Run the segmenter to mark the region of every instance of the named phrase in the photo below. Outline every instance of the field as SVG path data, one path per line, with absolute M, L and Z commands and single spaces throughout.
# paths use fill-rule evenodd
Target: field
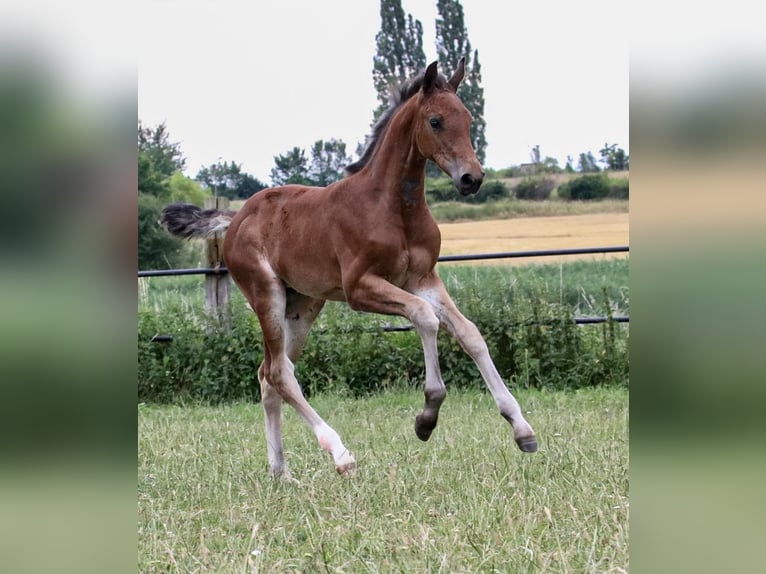
M 423 403 L 420 392 L 390 392 L 359 400 L 321 394 L 311 399 L 315 407 L 341 434 L 360 462 L 358 475 L 350 479 L 336 476 L 330 459 L 320 451 L 306 425 L 288 408 L 283 416 L 288 461 L 299 486 L 268 479 L 261 407 L 253 404 L 161 406 L 139 405 L 138 532 L 138 570 L 143 573 L 176 572 L 415 572 L 419 573 L 528 572 L 628 572 L 628 432 L 627 389 L 597 389 L 552 393 L 527 390 L 516 393 L 540 439 L 540 452 L 529 456 L 517 450 L 509 428 L 485 392 L 455 392 L 448 395 L 437 429 L 428 444 L 419 441 L 412 430 L 413 418 Z
M 424 444 L 413 435 L 413 420 L 423 403 L 420 343 L 414 333 L 377 334 L 382 324 L 402 321 L 350 312 L 345 305 L 330 303 L 319 318 L 297 370 L 314 407 L 340 433 L 360 464 L 355 478 L 340 478 L 303 421 L 288 407 L 283 414 L 287 459 L 298 485 L 268 479 L 261 405 L 239 398 L 218 404 L 191 399 L 139 404 L 138 529 L 138 571 L 144 573 L 218 572 L 222 573 L 363 572 L 470 573 L 477 572 L 624 573 L 628 571 L 628 326 L 523 327 L 530 318 L 557 320 L 561 311 L 580 315 L 629 314 L 628 260 L 622 254 L 542 259 L 534 266 L 528 259 L 439 265 L 439 271 L 457 303 L 486 333 L 495 358 L 539 436 L 540 452 L 528 456 L 517 450 L 509 428 L 457 345 L 439 344 L 449 393 L 432 439 Z M 140 389 L 185 375 L 202 397 L 211 392 L 238 397 L 235 381 L 249 381 L 260 354 L 253 317 L 235 323 L 235 335 L 218 339 L 204 334 L 199 316 L 202 305 L 202 277 L 175 277 L 140 280 L 139 323 Z M 629 244 L 627 209 L 573 215 L 441 224 L 444 254 Z M 175 342 L 163 348 L 147 341 L 156 333 L 173 333 Z M 234 307 L 244 312 L 244 299 L 235 288 L 231 297 Z
M 629 213 L 595 213 L 580 215 L 522 218 L 439 224 L 442 235 L 442 255 L 483 253 L 490 252 L 613 246 L 629 244 Z M 593 255 L 577 256 L 513 259 L 483 262 L 495 264 L 505 262 L 520 265 L 538 262 L 572 261 L 576 259 L 592 259 Z M 598 258 L 627 257 L 624 253 L 601 255 Z

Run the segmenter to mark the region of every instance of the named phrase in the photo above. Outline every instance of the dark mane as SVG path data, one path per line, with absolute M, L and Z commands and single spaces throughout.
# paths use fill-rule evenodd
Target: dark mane
M 404 84 L 392 94 L 390 107 L 384 112 L 374 126 L 371 134 L 368 138 L 364 152 L 360 159 L 344 168 L 348 174 L 354 174 L 358 172 L 368 164 L 373 156 L 375 149 L 392 117 L 400 107 L 420 90 L 425 72 L 422 72 L 410 81 Z M 446 79 L 439 73 L 434 86 L 439 89 L 445 88 L 447 84 Z

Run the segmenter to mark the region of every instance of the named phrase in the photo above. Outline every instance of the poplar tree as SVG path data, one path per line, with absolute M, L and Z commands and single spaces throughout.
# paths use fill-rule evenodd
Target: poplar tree
M 481 68 L 478 55 L 478 50 L 472 50 L 464 20 L 464 15 L 462 6 L 458 0 L 437 0 L 438 15 L 436 21 L 436 46 L 440 69 L 444 72 L 453 70 L 461 57 L 466 57 L 465 68 L 466 72 L 465 77 L 458 90 L 458 94 L 473 117 L 471 128 L 471 140 L 479 160 L 482 164 L 485 159 L 487 142 L 485 137 L 486 123 L 484 116 L 484 91 L 481 85 Z
M 381 27 L 376 36 L 376 53 L 373 58 L 373 80 L 379 104 L 373 115 L 373 124 L 389 106 L 392 89 L 410 79 L 426 67 L 426 60 L 423 48 L 423 27 L 421 22 L 413 18 L 411 14 L 405 14 L 400 0 L 381 0 L 380 7 Z

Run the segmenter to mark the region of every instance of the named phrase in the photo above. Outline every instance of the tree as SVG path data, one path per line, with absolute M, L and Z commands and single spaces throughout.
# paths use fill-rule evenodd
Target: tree
M 170 192 L 170 202 L 176 202 L 191 203 L 200 207 L 204 207 L 204 202 L 205 198 L 210 196 L 209 190 L 205 189 L 196 181 L 183 175 L 181 171 L 176 171 L 167 181 Z
M 249 197 L 254 193 L 267 187 L 253 176 L 242 171 L 240 163 L 224 161 L 220 162 L 207 166 L 201 167 L 195 179 L 212 191 L 212 195 L 234 199 L 240 198 L 244 199 Z
M 311 183 L 308 177 L 308 162 L 304 150 L 296 146 L 285 154 L 274 157 L 275 167 L 271 170 L 270 175 L 273 185 L 277 186 L 289 184 L 299 184 L 308 185 Z
M 535 164 L 536 165 L 541 163 L 541 154 L 540 147 L 539 145 L 535 145 L 530 153 L 530 157 L 531 163 Z
M 377 94 L 379 105 L 373 114 L 373 123 L 377 121 L 381 114 L 389 107 L 391 90 L 425 69 L 426 63 L 422 40 L 423 28 L 420 20 L 414 20 L 410 14 L 405 15 L 401 5 L 401 0 L 381 0 L 380 6 L 381 26 L 380 30 L 376 35 L 376 53 L 373 58 L 373 81 Z
M 331 139 L 327 141 L 320 140 L 316 141 L 312 147 L 310 164 L 309 164 L 307 177 L 313 185 L 324 187 L 335 181 L 341 179 L 345 174 L 345 166 L 351 163 L 351 158 L 346 155 L 346 144 L 341 140 Z
M 483 164 L 486 154 L 486 122 L 484 118 L 484 91 L 481 85 L 481 68 L 478 56 L 478 50 L 472 51 L 464 21 L 464 15 L 462 6 L 458 0 L 437 0 L 438 16 L 436 20 L 436 46 L 440 66 L 442 70 L 452 70 L 462 56 L 466 58 L 465 66 L 466 72 L 465 77 L 458 90 L 458 94 L 473 117 L 471 128 L 471 140 L 478 159 Z
M 584 173 L 599 172 L 600 170 L 596 162 L 595 158 L 591 152 L 583 153 L 579 154 L 578 168 L 580 172 Z
M 605 169 L 617 171 L 620 171 L 629 169 L 629 157 L 622 148 L 617 148 L 617 144 L 609 144 L 605 143 L 604 147 L 599 152 L 602 159 L 600 161 L 605 165 Z
M 189 251 L 180 239 L 172 237 L 157 223 L 163 206 L 172 201 L 173 189 L 171 182 L 172 175 L 184 168 L 185 162 L 180 150 L 180 145 L 169 141 L 169 133 L 164 123 L 154 128 L 143 127 L 139 120 L 138 127 L 138 174 L 138 268 L 145 269 L 181 266 L 189 260 Z
M 185 166 L 185 159 L 180 150 L 180 143 L 169 142 L 169 133 L 164 122 L 153 128 L 143 126 L 139 119 L 138 128 L 138 153 L 151 163 L 152 169 L 165 178 L 171 177 L 174 172 L 183 170 Z

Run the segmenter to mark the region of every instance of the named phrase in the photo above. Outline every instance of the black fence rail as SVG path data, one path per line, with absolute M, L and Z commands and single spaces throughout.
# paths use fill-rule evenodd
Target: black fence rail
M 500 259 L 542 257 L 553 256 L 563 256 L 587 254 L 597 254 L 629 252 L 629 246 L 614 246 L 612 247 L 601 247 L 581 248 L 525 251 L 505 252 L 477 254 L 453 255 L 440 256 L 437 262 L 474 261 Z M 182 276 L 187 275 L 220 275 L 227 274 L 229 270 L 224 266 L 219 267 L 197 268 L 158 270 L 150 270 L 138 271 L 138 277 Z
M 478 261 L 485 260 L 579 255 L 588 254 L 599 254 L 629 252 L 629 246 L 619 246 L 561 249 L 522 251 L 440 256 L 437 262 Z M 224 266 L 216 267 L 138 271 L 138 277 L 156 277 L 194 275 L 218 276 L 227 274 L 229 270 Z M 597 324 L 611 321 L 619 323 L 629 323 L 629 316 L 587 316 L 574 318 L 574 323 L 580 325 Z M 403 325 L 399 326 L 387 325 L 381 329 L 385 332 L 391 332 L 408 331 L 413 329 L 413 325 Z M 155 342 L 165 342 L 172 341 L 172 336 L 157 336 Z

